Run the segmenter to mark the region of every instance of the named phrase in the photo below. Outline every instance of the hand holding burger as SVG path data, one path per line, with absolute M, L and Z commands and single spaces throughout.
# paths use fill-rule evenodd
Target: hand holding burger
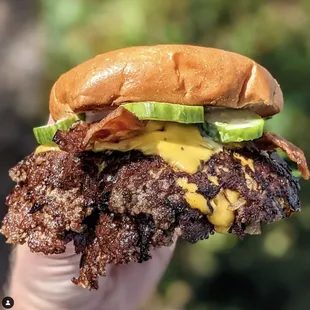
M 58 255 L 65 252 L 68 243 L 73 242 L 76 253 L 80 254 L 79 273 L 72 281 L 76 284 L 89 289 L 98 289 L 98 275 L 106 276 L 106 265 L 126 264 L 130 262 L 143 263 L 151 258 L 153 249 L 171 246 L 177 236 L 193 243 L 215 233 L 232 233 L 242 237 L 247 234 L 259 233 L 261 224 L 267 224 L 289 216 L 300 209 L 298 180 L 292 176 L 289 166 L 275 151 L 280 147 L 298 167 L 303 177 L 308 180 L 309 172 L 303 151 L 278 135 L 263 130 L 266 119 L 280 112 L 283 106 L 283 96 L 278 84 L 268 71 L 248 58 L 233 53 L 215 49 L 182 45 L 162 45 L 148 47 L 133 47 L 103 54 L 80 65 L 61 76 L 51 89 L 50 112 L 55 124 L 33 129 L 39 145 L 33 153 L 11 169 L 10 176 L 17 184 L 5 203 L 9 208 L 1 230 L 11 244 L 27 243 L 31 251 Z
M 98 290 L 88 291 L 79 286 L 73 285 L 70 279 L 78 274 L 81 255 L 75 253 L 74 244 L 68 243 L 65 253 L 54 255 L 46 255 L 39 253 L 31 253 L 27 245 L 18 245 L 14 250 L 11 261 L 11 272 L 7 294 L 15 300 L 14 309 L 19 310 L 69 310 L 73 309 L 78 310 L 105 310 L 109 309 L 118 310 L 126 309 L 131 310 L 139 309 L 146 301 L 150 297 L 167 266 L 172 254 L 174 246 L 159 248 L 151 251 L 152 259 L 142 264 L 131 263 L 122 266 L 110 265 L 107 269 L 107 276 L 98 278 L 99 286 Z
M 78 274 L 81 255 L 75 253 L 75 249 L 72 243 L 66 244 L 66 252 L 61 254 L 49 255 L 45 255 L 41 253 L 32 253 L 27 245 L 16 245 L 11 256 L 11 265 L 7 290 L 7 295 L 14 297 L 14 309 L 19 310 L 52 310 L 56 309 L 61 310 L 67 310 L 71 309 L 80 310 L 104 310 L 108 309 L 119 310 L 125 309 L 130 310 L 138 309 L 150 296 L 165 270 L 174 250 L 175 243 L 168 247 L 164 247 L 152 250 L 152 259 L 142 264 L 137 264 L 133 263 L 122 266 L 110 265 L 108 268 L 106 277 L 102 277 L 98 280 L 100 285 L 98 290 L 90 292 L 78 286 L 73 285 L 69 280 Z M 48 125 L 54 124 L 53 120 L 50 118 Z

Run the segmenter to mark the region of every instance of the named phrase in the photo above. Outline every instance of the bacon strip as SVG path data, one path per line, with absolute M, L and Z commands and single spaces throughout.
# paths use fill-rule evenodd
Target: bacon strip
M 131 136 L 132 134 L 142 130 L 145 126 L 145 122 L 140 120 L 132 113 L 123 107 L 119 107 L 98 123 L 92 124 L 85 137 L 83 142 L 83 146 L 86 147 L 91 142 L 95 140 L 107 141 L 112 142 L 116 142 L 120 140 L 125 137 Z
M 58 130 L 55 135 L 53 139 L 53 143 L 54 142 L 58 145 L 60 149 L 69 153 L 77 153 L 81 152 L 85 150 L 85 147 L 83 147 L 83 141 L 85 137 L 90 126 L 90 124 L 88 124 L 82 121 L 81 121 L 74 124 L 69 131 L 66 131 Z
M 58 131 L 55 135 L 53 140 L 62 150 L 73 153 L 81 152 L 87 149 L 91 143 L 98 140 L 112 142 L 117 142 L 123 139 L 131 136 L 142 130 L 145 126 L 145 122 L 140 120 L 132 113 L 122 107 L 119 107 L 107 116 L 107 117 L 96 123 L 88 124 L 84 122 L 80 122 L 75 125 L 68 131 Z
M 297 163 L 298 168 L 302 176 L 305 180 L 309 180 L 310 174 L 305 156 L 303 151 L 299 148 L 279 135 L 274 133 L 271 133 L 267 131 L 264 131 L 263 136 L 259 139 L 254 142 L 260 149 L 265 149 L 270 150 L 278 147 L 282 149 L 288 156 L 293 162 Z

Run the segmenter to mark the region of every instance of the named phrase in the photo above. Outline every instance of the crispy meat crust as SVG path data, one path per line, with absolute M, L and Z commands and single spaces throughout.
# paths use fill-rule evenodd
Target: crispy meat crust
M 214 227 L 200 211 L 190 208 L 183 196 L 185 192 L 175 183 L 179 177 L 187 177 L 189 183 L 197 184 L 199 193 L 207 199 L 213 199 L 223 188 L 238 191 L 247 203 L 236 210 L 236 220 L 229 231 L 243 237 L 248 232 L 248 228 L 264 223 L 270 223 L 285 217 L 301 207 L 297 195 L 299 188 L 296 179 L 292 177 L 287 164 L 277 156 L 276 152 L 261 152 L 253 148 L 238 149 L 239 154 L 254 161 L 255 172 L 248 166 L 244 166 L 239 159 L 234 156 L 234 150 L 227 150 L 215 155 L 207 162 L 202 164 L 201 169 L 193 175 L 175 171 L 158 156 L 145 156 L 137 151 L 124 153 L 116 152 L 106 154 L 100 153 L 85 152 L 75 155 L 64 152 L 50 152 L 30 155 L 10 170 L 10 177 L 17 183 L 11 194 L 7 198 L 6 203 L 9 209 L 4 219 L 1 231 L 12 244 L 28 242 L 31 251 L 47 253 L 64 253 L 67 242 L 73 241 L 77 252 L 82 254 L 80 266 L 80 276 L 72 280 L 75 283 L 94 290 L 98 287 L 97 275 L 104 275 L 107 263 L 122 264 L 132 261 L 141 262 L 150 259 L 150 248 L 170 245 L 177 235 L 192 243 L 205 238 L 214 233 Z M 219 184 L 216 185 L 208 180 L 210 175 L 217 176 Z

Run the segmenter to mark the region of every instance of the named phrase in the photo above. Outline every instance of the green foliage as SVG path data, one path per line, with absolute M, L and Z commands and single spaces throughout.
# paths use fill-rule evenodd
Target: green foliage
M 268 128 L 286 137 L 310 154 L 309 138 L 310 104 L 309 70 L 310 66 L 310 0 L 277 1 L 257 0 L 172 0 L 168 1 L 130 0 L 68 0 L 64 1 L 44 0 L 42 4 L 42 19 L 46 33 L 47 43 L 46 85 L 48 91 L 53 83 L 61 73 L 92 56 L 110 50 L 127 46 L 166 43 L 189 43 L 222 48 L 238 52 L 253 58 L 270 70 L 281 85 L 285 98 L 285 107 L 283 112 L 268 122 Z M 161 283 L 159 291 L 145 309 L 238 310 L 275 309 L 294 310 L 310 309 L 309 291 L 310 251 L 308 237 L 310 230 L 310 212 L 308 207 L 310 196 L 310 186 L 302 181 L 302 193 L 303 211 L 293 218 L 265 227 L 261 236 L 250 236 L 241 241 L 232 236 L 224 235 L 216 235 L 205 241 L 192 245 L 180 242 L 177 248 L 173 261 Z

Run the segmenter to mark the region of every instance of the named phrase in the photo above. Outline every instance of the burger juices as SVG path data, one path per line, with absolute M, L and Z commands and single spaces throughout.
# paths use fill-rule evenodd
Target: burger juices
M 303 151 L 278 135 L 264 130 L 265 119 L 279 113 L 284 105 L 280 87 L 267 70 L 246 57 L 222 50 L 184 45 L 162 45 L 148 47 L 134 47 L 102 54 L 74 68 L 61 76 L 52 88 L 49 107 L 55 124 L 35 128 L 34 133 L 39 145 L 35 151 L 10 170 L 10 176 L 16 185 L 6 201 L 8 212 L 4 219 L 1 231 L 13 245 L 27 243 L 31 251 L 47 254 L 64 253 L 68 242 L 73 242 L 77 253 L 81 253 L 80 274 L 73 282 L 89 289 L 98 289 L 98 275 L 105 275 L 106 264 L 124 264 L 132 261 L 141 263 L 151 258 L 150 249 L 170 245 L 179 237 L 193 243 L 215 233 L 232 233 L 241 236 L 259 233 L 261 224 L 270 223 L 289 216 L 300 209 L 298 179 L 292 176 L 290 167 L 275 151 L 280 147 L 298 167 L 303 177 L 308 180 L 309 172 Z

